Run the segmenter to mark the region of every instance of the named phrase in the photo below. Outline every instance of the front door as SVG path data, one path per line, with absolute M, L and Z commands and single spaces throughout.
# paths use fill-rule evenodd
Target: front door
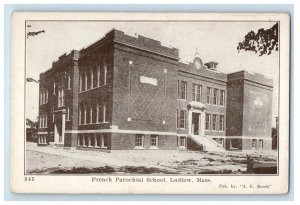
M 200 113 L 192 113 L 192 134 L 195 135 L 200 135 Z

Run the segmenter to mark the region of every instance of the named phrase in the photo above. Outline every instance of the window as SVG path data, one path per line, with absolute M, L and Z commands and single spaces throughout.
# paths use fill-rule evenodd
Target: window
M 71 77 L 69 73 L 68 78 L 68 89 L 71 89 Z
M 144 135 L 138 134 L 137 136 L 136 134 L 135 141 L 135 146 L 138 147 L 143 147 L 143 143 Z
M 108 114 L 107 103 L 103 103 L 103 122 L 108 122 L 108 118 L 107 120 Z
M 202 93 L 202 87 L 201 85 L 193 84 L 192 92 L 193 98 L 192 100 L 197 102 L 201 102 L 203 100 L 201 99 Z
M 219 118 L 219 131 L 224 131 L 224 122 L 225 116 L 224 115 L 220 115 Z
M 180 99 L 182 99 L 186 100 L 187 98 L 186 93 L 187 95 L 187 82 L 183 81 L 181 81 L 180 90 Z
M 82 86 L 83 88 L 82 83 L 82 73 L 80 73 L 79 78 L 79 92 L 82 92 Z
M 47 124 L 48 118 L 47 120 L 48 116 L 47 118 L 47 113 L 44 114 L 45 121 L 45 125 L 44 125 L 47 129 L 47 126 L 48 122 Z
M 223 106 L 225 105 L 225 90 L 221 90 L 220 93 L 220 105 Z
M 96 123 L 99 123 L 100 121 L 100 114 L 99 109 L 100 111 L 99 103 L 97 103 L 96 108 Z
M 43 112 L 42 112 L 39 118 L 39 127 L 42 128 L 47 128 L 47 119 L 48 121 L 47 117 L 47 113 Z
M 92 90 L 94 86 L 93 81 L 94 83 L 94 77 L 93 68 L 91 68 L 90 71 L 90 87 Z
M 90 117 L 89 115 L 90 118 L 89 123 L 92 124 L 93 122 L 93 107 L 91 105 L 90 110 Z
M 41 88 L 40 93 L 40 104 L 44 104 L 48 102 L 48 90 L 43 88 Z
M 257 141 L 258 140 L 254 139 L 252 141 L 252 149 L 256 149 Z
M 98 64 L 97 67 L 97 85 L 99 88 L 100 84 L 100 64 Z
M 55 119 L 54 108 L 55 107 L 52 107 L 52 121 L 53 123 Z
M 64 89 L 63 88 L 59 88 L 58 95 L 58 107 L 60 107 L 64 106 Z
M 218 105 L 218 98 L 219 94 L 218 96 L 219 90 L 218 89 L 214 89 L 213 96 L 213 103 L 214 105 Z
M 41 89 L 40 94 L 40 104 L 43 104 L 43 89 Z
M 104 61 L 104 85 L 108 84 L 107 83 L 107 61 Z
M 46 89 L 46 104 L 48 101 L 48 89 Z
M 87 110 L 85 106 L 84 109 L 84 115 L 83 124 L 86 124 L 87 122 Z
M 185 128 L 186 126 L 186 111 L 184 110 L 177 110 L 177 128 Z
M 53 86 L 53 93 L 55 96 L 56 92 L 56 85 L 54 81 Z
M 82 107 L 80 105 L 79 112 L 79 117 L 78 115 L 79 120 L 79 124 L 82 124 Z
M 154 147 L 158 147 L 158 135 L 151 135 L 150 146 Z
M 215 114 L 213 114 L 212 123 L 212 130 L 216 131 L 217 129 L 217 115 Z
M 84 90 L 87 90 L 88 88 L 88 81 L 87 83 L 88 79 L 87 74 L 88 73 L 84 72 Z
M 259 149 L 263 149 L 263 140 L 261 140 L 263 139 L 259 140 Z
M 207 87 L 207 104 L 210 104 L 211 100 L 212 88 L 211 87 Z
M 181 135 L 179 139 L 180 141 L 179 143 L 180 147 L 186 147 L 186 137 L 182 136 Z
M 66 112 L 66 120 L 70 120 L 70 111 L 69 107 L 67 107 Z
M 211 114 L 207 113 L 206 114 L 205 128 L 206 130 L 210 130 L 211 120 Z

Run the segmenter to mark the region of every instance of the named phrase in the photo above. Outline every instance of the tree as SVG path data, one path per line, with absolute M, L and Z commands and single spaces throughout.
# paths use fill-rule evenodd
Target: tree
M 28 127 L 26 129 L 26 141 L 36 142 L 37 140 L 37 134 L 38 126 L 39 122 L 37 117 L 35 121 L 33 121 L 27 118 L 26 120 L 26 124 Z
M 37 120 L 33 121 L 27 118 L 26 119 L 26 125 L 27 125 L 32 129 L 37 129 L 38 127 L 38 117 Z
M 259 53 L 259 56 L 266 55 L 264 54 L 269 55 L 274 51 L 278 51 L 279 46 L 278 45 L 278 23 L 277 23 L 268 29 L 262 29 L 264 28 L 259 29 L 256 34 L 254 31 L 250 31 L 245 37 L 244 41 L 239 43 L 237 47 L 238 53 L 242 50 L 248 51 L 252 51 L 256 53 Z

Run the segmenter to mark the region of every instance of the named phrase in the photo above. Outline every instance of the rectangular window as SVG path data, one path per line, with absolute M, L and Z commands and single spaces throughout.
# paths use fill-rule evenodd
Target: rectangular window
M 215 114 L 213 114 L 212 123 L 212 130 L 216 131 L 217 129 L 217 115 Z
M 143 147 L 144 135 L 138 134 L 137 136 L 136 134 L 135 141 L 135 146 L 138 147 Z
M 104 85 L 108 84 L 107 83 L 107 61 L 104 61 Z
M 46 89 L 46 104 L 48 101 L 48 89 Z
M 211 114 L 207 113 L 206 114 L 205 128 L 206 130 L 210 130 L 211 120 Z
M 192 100 L 197 102 L 201 102 L 203 100 L 201 99 L 202 93 L 202 87 L 201 85 L 193 84 L 192 93 L 193 98 Z
M 177 110 L 177 128 L 186 128 L 186 111 L 184 110 Z
M 93 107 L 91 105 L 90 110 L 90 117 L 89 115 L 90 118 L 89 123 L 92 124 L 93 122 Z
M 187 82 L 183 81 L 181 81 L 180 90 L 180 99 L 182 99 L 186 100 L 187 98 Z
M 87 74 L 88 73 L 84 72 L 84 90 L 87 90 L 88 88 L 88 81 L 87 83 L 88 79 Z
M 53 93 L 55 96 L 56 92 L 56 85 L 54 81 L 53 86 Z
M 91 74 L 90 79 L 90 87 L 92 90 L 94 86 L 93 81 L 94 83 L 94 75 L 92 67 L 90 70 L 90 76 Z
M 211 101 L 212 89 L 211 87 L 207 87 L 207 104 L 210 104 Z
M 70 111 L 69 107 L 67 107 L 66 112 L 66 120 L 70 120 Z
M 220 93 L 220 105 L 223 106 L 225 105 L 225 90 L 221 90 Z
M 158 135 L 151 135 L 150 146 L 154 147 L 158 147 Z
M 180 99 L 180 82 L 181 81 L 177 80 L 177 99 Z
M 263 149 L 263 140 L 261 140 L 263 139 L 259 140 L 259 149 Z
M 82 124 L 82 108 L 80 106 L 79 111 L 78 119 L 79 117 L 78 121 L 79 119 L 79 124 Z
M 45 126 L 47 129 L 48 125 L 47 127 L 48 123 L 48 113 L 45 113 Z
M 60 107 L 64 106 L 64 92 L 63 88 L 59 88 L 58 93 L 58 107 Z
M 225 119 L 224 121 L 225 117 L 224 115 L 220 115 L 219 118 L 219 131 L 224 131 L 224 125 Z
M 257 141 L 258 140 L 254 139 L 252 141 L 252 149 L 256 149 Z
M 182 136 L 181 135 L 179 140 L 181 141 L 179 143 L 180 147 L 186 147 L 186 137 Z
M 40 92 L 40 105 L 43 104 L 43 89 L 41 89 Z
M 82 74 L 83 73 L 80 73 L 79 80 L 79 92 L 82 92 L 83 85 L 82 82 L 83 84 Z
M 83 124 L 87 124 L 87 110 L 85 106 L 84 108 L 84 115 Z
M 108 114 L 107 103 L 103 103 L 103 122 L 108 122 Z
M 100 85 L 100 64 L 98 64 L 97 67 L 97 87 L 101 86 Z
M 68 78 L 68 90 L 72 89 L 71 88 L 71 77 L 69 73 Z
M 219 93 L 218 95 L 219 91 L 218 89 L 214 89 L 213 96 L 213 103 L 214 105 L 218 105 L 218 101 Z

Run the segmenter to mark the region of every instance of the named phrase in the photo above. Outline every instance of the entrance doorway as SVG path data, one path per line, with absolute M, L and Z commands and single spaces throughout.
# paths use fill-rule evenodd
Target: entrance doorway
M 192 134 L 195 135 L 200 135 L 200 113 L 192 113 Z

